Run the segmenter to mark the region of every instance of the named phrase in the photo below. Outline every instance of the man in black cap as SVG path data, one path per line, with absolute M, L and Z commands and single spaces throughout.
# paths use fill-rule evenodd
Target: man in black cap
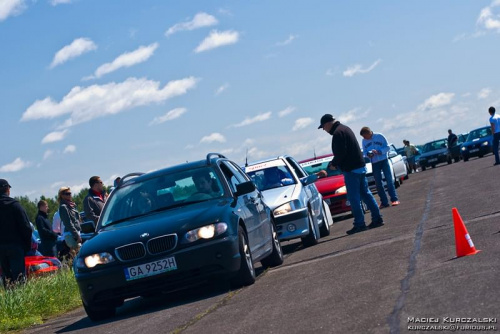
M 350 202 L 352 212 L 354 217 L 353 228 L 345 233 L 352 234 L 364 231 L 367 229 L 361 204 L 361 199 L 366 204 L 370 211 L 372 221 L 368 228 L 375 228 L 384 225 L 383 220 L 375 199 L 369 189 L 366 179 L 366 168 L 362 152 L 354 134 L 350 128 L 342 124 L 329 114 L 322 115 L 318 129 L 323 129 L 332 136 L 332 146 L 333 158 L 329 165 L 329 169 L 337 169 L 341 170 L 344 177 L 347 191 L 347 197 Z
M 18 201 L 10 197 L 10 184 L 4 179 L 0 179 L 0 263 L 2 270 L 2 279 L 4 284 L 7 288 L 9 282 L 23 282 L 26 276 L 24 255 L 31 249 L 31 239 L 32 231 L 28 217 L 25 211 Z

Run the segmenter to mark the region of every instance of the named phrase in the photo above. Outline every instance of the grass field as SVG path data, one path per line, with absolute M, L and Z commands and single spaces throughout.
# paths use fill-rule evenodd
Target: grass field
M 7 290 L 0 288 L 0 333 L 23 329 L 35 324 L 41 324 L 44 320 L 56 315 L 58 315 L 81 306 L 81 301 L 77 285 L 72 271 L 68 267 L 64 267 L 55 274 L 29 279 L 26 284 L 15 286 L 14 288 Z

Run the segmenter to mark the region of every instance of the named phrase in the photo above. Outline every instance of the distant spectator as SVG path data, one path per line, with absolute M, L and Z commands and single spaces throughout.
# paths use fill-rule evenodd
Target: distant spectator
M 41 242 L 39 251 L 45 256 L 50 256 L 55 257 L 57 253 L 56 248 L 56 244 L 58 235 L 52 230 L 50 222 L 48 218 L 48 213 L 49 207 L 47 202 L 41 199 L 38 203 L 38 214 L 35 221 Z
M 410 169 L 409 173 L 416 172 L 417 172 L 417 169 L 415 159 L 419 152 L 415 145 L 411 144 L 409 140 L 403 140 L 404 146 L 404 151 L 407 158 Z
M 106 194 L 104 190 L 104 186 L 102 181 L 99 176 L 92 176 L 89 180 L 89 184 L 90 188 L 88 194 L 84 199 L 83 204 L 85 214 L 85 218 L 87 221 L 92 220 L 96 225 L 100 215 L 104 206 L 106 199 Z
M 453 133 L 451 129 L 449 129 L 448 131 L 448 135 L 449 134 L 447 139 L 448 147 L 449 148 L 453 147 L 453 146 L 457 145 L 458 138 L 456 134 Z
M 390 148 L 386 139 L 382 134 L 373 132 L 369 127 L 363 127 L 359 133 L 363 137 L 362 144 L 364 155 L 370 159 L 372 163 L 372 169 L 377 189 L 381 202 L 378 208 L 382 209 L 391 206 L 395 206 L 400 204 L 395 188 L 392 170 L 388 158 L 388 154 Z M 391 200 L 391 204 L 389 204 L 382 180 L 382 173 L 384 174 L 388 192 Z
M 61 220 L 59 212 L 59 210 L 57 210 L 53 216 L 52 229 L 55 233 L 61 236 L 63 235 L 64 231 L 64 225 Z
M 78 252 L 81 245 L 82 241 L 80 234 L 81 229 L 80 224 L 80 216 L 75 203 L 72 200 L 72 195 L 71 191 L 69 187 L 60 187 L 58 194 L 58 200 L 60 204 L 59 209 L 59 213 L 62 221 L 64 225 L 64 238 L 67 246 L 74 252 Z
M 500 115 L 496 114 L 495 109 L 492 105 L 489 109 L 489 112 L 491 116 L 489 120 L 493 137 L 492 147 L 494 156 L 495 156 L 495 161 L 494 165 L 499 165 L 500 163 L 499 155 L 498 148 L 499 150 L 500 132 Z
M 2 269 L 2 280 L 5 287 L 9 286 L 9 282 L 24 282 L 26 276 L 24 256 L 31 248 L 32 231 L 28 217 L 24 209 L 17 200 L 10 197 L 10 185 L 6 179 L 0 179 L 0 265 Z

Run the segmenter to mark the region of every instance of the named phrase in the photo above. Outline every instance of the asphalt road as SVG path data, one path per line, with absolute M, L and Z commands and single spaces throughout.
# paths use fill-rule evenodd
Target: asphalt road
M 193 333 L 360 333 L 452 332 L 440 330 L 438 326 L 456 326 L 456 331 L 462 333 L 477 333 L 481 326 L 487 327 L 480 332 L 500 332 L 500 200 L 500 166 L 493 166 L 494 158 L 490 155 L 483 158 L 436 167 L 410 176 L 398 190 L 401 205 L 382 210 L 386 226 L 349 236 L 344 232 L 352 227 L 352 218 L 334 223 L 331 235 L 313 247 L 303 249 L 299 242 L 284 243 L 286 257 L 284 265 L 260 273 L 255 285 L 232 291 L 226 285 L 206 286 L 180 293 L 147 299 L 139 298 L 127 301 L 119 310 L 116 317 L 104 322 L 94 323 L 88 320 L 82 308 L 25 331 L 31 333 Z M 455 259 L 455 246 L 452 207 L 457 208 L 477 249 L 482 251 L 475 255 Z M 465 326 L 477 326 L 465 331 Z M 408 326 L 436 326 L 429 328 Z M 472 321 L 489 321 L 478 324 Z

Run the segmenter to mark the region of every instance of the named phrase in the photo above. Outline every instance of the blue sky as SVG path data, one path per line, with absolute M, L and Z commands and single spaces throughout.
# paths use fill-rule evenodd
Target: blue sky
M 358 133 L 361 126 L 369 126 L 400 147 L 404 138 L 418 144 L 447 136 L 448 127 L 458 134 L 489 123 L 487 109 L 491 104 L 500 108 L 500 0 L 382 1 L 177 1 L 155 0 L 133 1 L 105 0 L 0 0 L 0 106 L 3 138 L 0 159 L 0 176 L 12 183 L 12 196 L 55 196 L 60 186 L 69 186 L 76 192 L 86 186 L 90 176 L 99 175 L 109 186 L 115 176 L 137 171 L 149 171 L 205 157 L 208 152 L 220 152 L 242 165 L 247 151 L 250 161 L 288 153 L 299 160 L 330 152 L 330 136 L 317 129 L 320 116 L 329 112 Z

